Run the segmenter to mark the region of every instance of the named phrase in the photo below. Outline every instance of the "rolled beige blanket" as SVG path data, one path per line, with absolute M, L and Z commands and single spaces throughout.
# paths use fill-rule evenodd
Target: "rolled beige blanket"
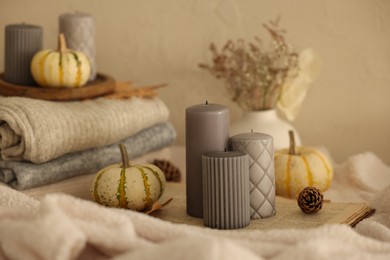
M 80 151 L 112 144 L 135 134 L 142 130 L 159 123 L 166 122 L 169 116 L 169 111 L 163 101 L 156 97 L 149 99 L 134 98 L 123 100 L 116 100 L 101 98 L 91 100 L 67 102 L 55 102 L 19 97 L 0 97 L 0 155 L 3 160 L 19 161 L 24 160 L 36 163 L 42 163 L 59 157 L 65 154 Z

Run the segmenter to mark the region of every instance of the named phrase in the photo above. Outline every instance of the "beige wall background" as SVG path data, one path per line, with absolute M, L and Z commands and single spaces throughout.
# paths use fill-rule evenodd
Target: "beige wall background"
M 229 39 L 241 38 L 251 41 L 255 35 L 268 40 L 268 36 L 262 28 L 262 23 L 281 15 L 281 25 L 288 31 L 287 39 L 298 51 L 310 46 L 321 54 L 323 66 L 320 76 L 311 88 L 298 117 L 293 123 L 299 132 L 304 145 L 318 145 L 326 147 L 337 162 L 341 162 L 350 156 L 361 152 L 372 151 L 388 164 L 390 163 L 390 0 L 292 0 L 268 0 L 117 0 L 64 0 L 60 1 L 46 0 L 0 0 L 0 71 L 4 71 L 4 27 L 8 24 L 24 22 L 43 26 L 44 30 L 44 48 L 55 48 L 58 29 L 58 17 L 61 13 L 78 11 L 91 14 L 94 18 L 96 26 L 97 63 L 99 71 L 111 75 L 118 80 L 131 80 L 138 85 L 168 83 L 169 87 L 158 91 L 171 111 L 171 120 L 178 132 L 177 144 L 184 144 L 184 112 L 186 107 L 206 101 L 223 104 L 230 108 L 232 121 L 237 120 L 241 114 L 239 107 L 230 101 L 221 82 L 213 78 L 206 72 L 198 68 L 197 63 L 210 61 L 209 44 L 213 41 L 220 46 Z

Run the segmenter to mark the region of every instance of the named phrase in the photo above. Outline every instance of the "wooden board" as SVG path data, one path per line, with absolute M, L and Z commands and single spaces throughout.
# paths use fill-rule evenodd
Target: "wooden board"
M 82 87 L 76 88 L 51 88 L 35 86 L 24 86 L 12 84 L 7 82 L 3 80 L 3 74 L 0 74 L 0 95 L 7 96 L 13 96 L 28 97 L 38 99 L 58 101 L 64 101 L 79 100 L 93 98 L 107 94 L 113 92 L 115 88 L 115 82 L 113 78 L 107 75 L 102 74 L 98 74 L 94 81 L 89 83 Z

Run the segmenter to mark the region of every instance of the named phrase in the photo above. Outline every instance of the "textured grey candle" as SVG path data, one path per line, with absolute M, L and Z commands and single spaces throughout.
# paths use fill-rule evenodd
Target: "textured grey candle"
M 41 27 L 27 24 L 14 24 L 5 26 L 5 63 L 4 80 L 13 84 L 30 86 L 35 85 L 35 83 L 32 76 L 30 67 L 33 56 L 42 49 L 43 35 L 43 31 Z
M 75 12 L 77 13 L 68 13 L 60 15 L 59 20 L 59 32 L 64 34 L 66 40 L 67 46 L 70 49 L 81 51 L 86 54 L 89 59 L 91 63 L 91 73 L 90 80 L 95 80 L 97 71 L 96 66 L 96 61 L 95 32 L 95 28 L 93 19 L 91 15 Z
M 251 132 L 236 135 L 231 138 L 231 144 L 233 150 L 245 152 L 249 155 L 250 193 L 251 217 L 252 219 L 261 218 L 265 218 L 275 214 L 275 185 L 273 145 L 273 139 L 270 135 L 259 133 Z
M 233 229 L 242 228 L 248 225 L 250 221 L 249 175 L 249 166 L 248 155 L 242 152 L 235 151 L 233 152 L 213 152 L 205 153 L 202 157 L 203 189 L 203 221 L 205 226 L 213 228 L 224 229 Z
M 228 146 L 229 134 L 229 112 L 228 108 L 222 105 L 214 104 L 207 104 L 207 102 L 204 104 L 192 106 L 186 109 L 186 115 L 185 119 L 186 123 L 186 201 L 187 214 L 191 216 L 202 218 L 203 216 L 202 180 L 202 154 L 211 151 L 222 151 Z

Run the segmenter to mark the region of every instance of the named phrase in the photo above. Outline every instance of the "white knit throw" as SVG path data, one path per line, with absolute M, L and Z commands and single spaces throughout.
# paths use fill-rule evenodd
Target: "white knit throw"
M 133 98 L 126 100 L 114 100 L 103 98 L 91 100 L 68 102 L 56 102 L 17 97 L 0 97 L 0 152 L 2 160 L 25 160 L 37 163 L 43 163 L 65 154 L 108 145 L 129 137 L 140 131 L 158 123 L 167 122 L 169 115 L 169 111 L 163 102 L 159 98 L 147 99 Z
M 355 229 L 345 225 L 327 225 L 310 229 L 275 229 L 266 231 L 262 230 L 215 230 L 183 224 L 175 224 L 129 210 L 109 208 L 101 206 L 93 202 L 61 194 L 49 194 L 39 201 L 0 184 L 0 259 L 134 259 L 151 260 L 162 259 L 179 260 L 183 259 L 194 260 L 206 259 L 229 260 L 241 259 L 250 260 L 333 259 L 390 259 L 390 167 L 382 163 L 374 154 L 366 153 L 351 158 L 341 167 L 336 167 L 335 179 L 331 188 L 343 193 L 331 195 L 331 201 L 343 200 L 348 192 L 359 196 L 363 190 L 368 197 L 368 203 L 377 210 L 373 216 L 358 223 Z M 383 182 L 369 181 L 370 191 L 358 181 L 352 183 L 350 179 L 361 180 L 367 175 L 374 179 L 379 179 Z M 172 210 L 168 204 L 163 210 Z

